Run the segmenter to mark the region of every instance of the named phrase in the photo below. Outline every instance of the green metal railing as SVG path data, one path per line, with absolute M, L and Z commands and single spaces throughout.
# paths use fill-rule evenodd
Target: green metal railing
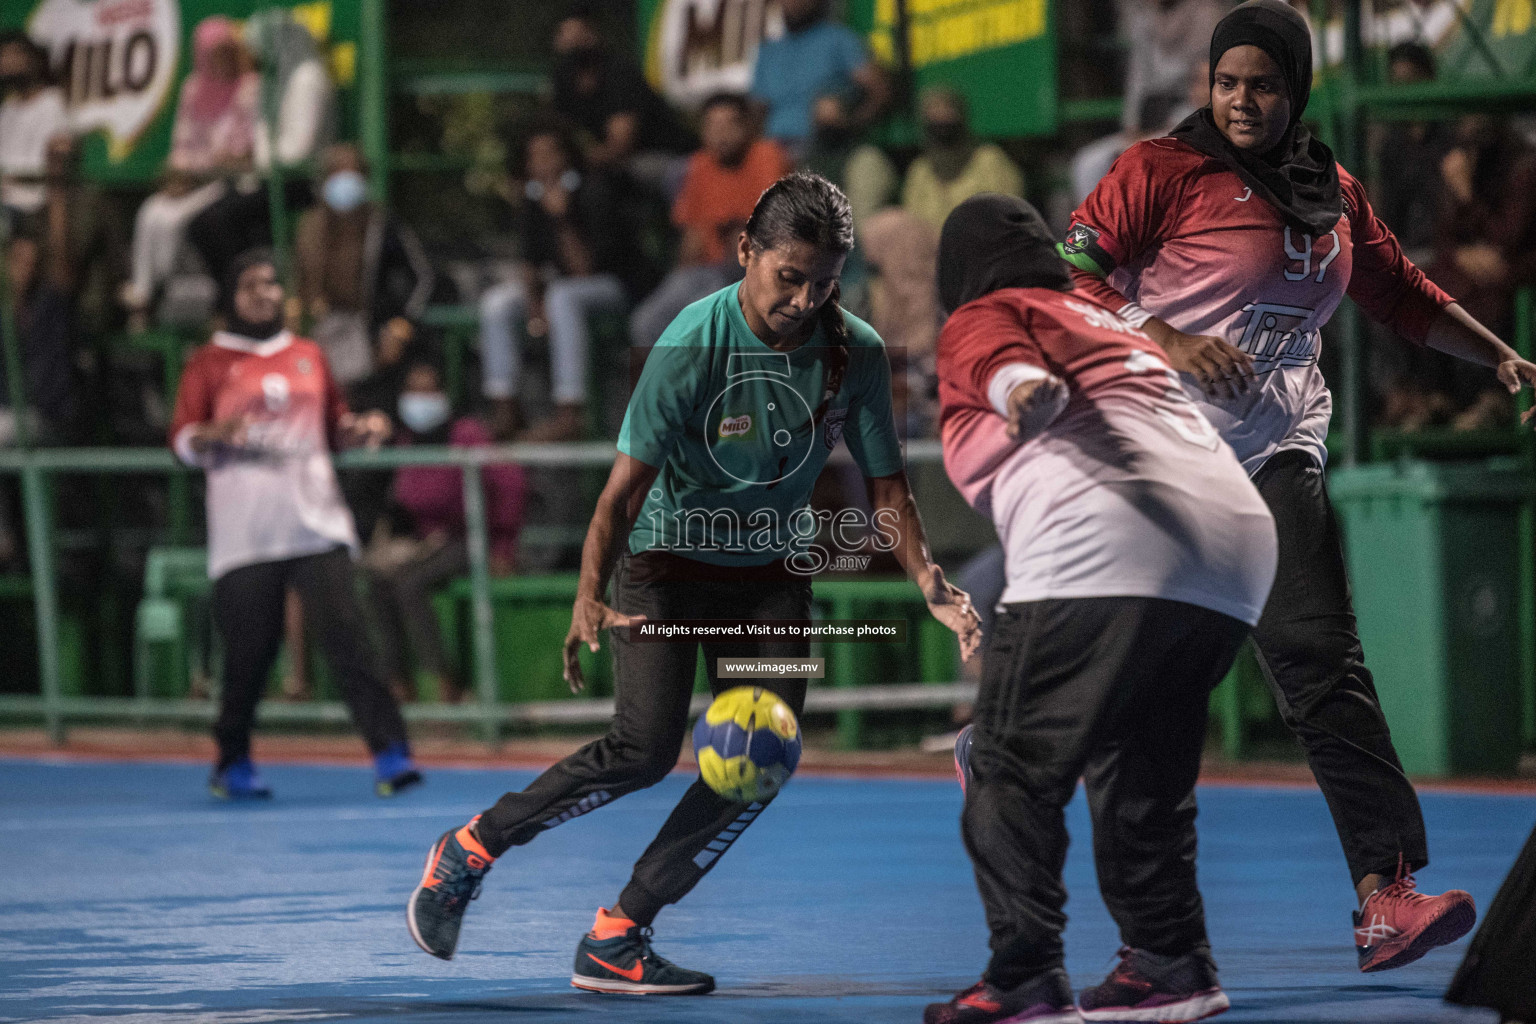
M 182 465 L 169 450 L 136 448 L 53 448 L 29 450 L 0 450 L 0 474 L 17 474 L 22 480 L 39 654 L 40 696 L 0 696 L 0 715 L 41 715 L 53 742 L 63 743 L 66 720 L 100 716 L 151 719 L 202 719 L 211 713 L 204 703 L 156 698 L 66 697 L 61 684 L 59 606 L 49 478 L 70 473 L 177 476 L 201 471 Z M 481 472 L 489 465 L 513 462 L 529 468 L 608 469 L 617 451 L 609 441 L 468 448 L 425 446 L 346 451 L 333 458 L 338 469 L 384 470 L 423 465 L 453 466 L 462 469 L 470 577 L 472 679 L 478 703 L 466 706 L 413 706 L 408 713 L 415 719 L 479 724 L 486 739 L 493 739 L 502 723 L 591 719 L 594 709 L 580 704 L 562 712 L 541 704 L 497 705 L 492 589 L 489 569 L 487 515 Z M 275 706 L 264 713 L 269 719 L 311 722 L 338 721 L 343 712 L 333 705 Z M 939 462 L 943 458 L 938 441 L 912 441 L 906 445 L 907 464 Z M 923 691 L 930 704 L 954 697 L 930 686 Z M 829 461 L 840 464 L 850 459 L 845 449 L 839 448 Z

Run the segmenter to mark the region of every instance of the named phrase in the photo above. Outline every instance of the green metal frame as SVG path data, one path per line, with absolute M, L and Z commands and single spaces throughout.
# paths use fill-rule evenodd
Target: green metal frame
M 62 744 L 68 718 L 108 717 L 128 713 L 140 718 L 199 718 L 204 712 L 186 708 L 184 702 L 151 699 L 69 698 L 63 692 L 59 658 L 59 610 L 48 481 L 55 474 L 163 475 L 184 478 L 197 470 L 182 465 L 168 450 L 157 448 L 59 448 L 0 450 L 0 472 L 21 475 L 26 501 L 27 536 L 40 657 L 41 697 L 0 697 L 0 714 L 41 712 L 51 739 Z M 610 441 L 560 444 L 519 444 L 480 448 L 429 446 L 347 451 L 334 456 L 338 468 L 386 470 L 415 465 L 457 466 L 463 470 L 466 528 L 470 557 L 470 587 L 472 675 L 479 706 L 419 712 L 424 719 L 478 723 L 487 741 L 494 741 L 503 722 L 525 720 L 525 713 L 512 706 L 496 705 L 492 588 L 489 570 L 487 517 L 481 473 L 486 465 L 510 462 L 528 466 L 607 469 L 617 452 Z M 907 444 L 907 463 L 941 461 L 942 453 L 937 441 L 914 441 Z M 335 710 L 318 704 L 313 711 L 274 712 L 290 720 L 329 721 Z M 857 720 L 843 719 L 844 737 L 857 738 Z M 831 461 L 848 461 L 846 449 L 838 449 Z M 833 587 L 865 587 L 863 583 L 827 583 Z M 867 600 L 884 596 L 858 591 Z

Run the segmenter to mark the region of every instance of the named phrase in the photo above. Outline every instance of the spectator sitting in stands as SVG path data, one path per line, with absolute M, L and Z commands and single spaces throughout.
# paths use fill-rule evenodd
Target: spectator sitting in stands
M 853 118 L 850 97 L 846 92 L 833 89 L 817 96 L 812 107 L 812 133 L 801 164 L 803 168 L 819 174 L 840 187 L 849 200 L 857 237 L 868 217 L 894 202 L 900 180 L 897 170 L 881 149 L 862 140 Z
M 399 468 L 394 477 L 392 496 L 397 515 L 380 522 L 365 557 L 385 674 L 399 700 L 414 698 L 404 640 L 422 671 L 431 677 L 440 698 L 455 703 L 465 695 L 463 686 L 450 671 L 430 596 L 438 586 L 469 571 L 461 469 L 424 465 Z M 420 359 L 409 364 L 397 405 L 401 428 L 397 443 L 480 447 L 491 443 L 490 432 L 474 417 L 454 419 L 437 365 Z M 484 489 L 491 573 L 502 575 L 512 573 L 526 498 L 526 481 L 522 468 L 512 463 L 486 466 L 481 475 Z M 395 519 L 405 519 L 405 528 L 396 534 L 388 524 Z
M 1456 145 L 1442 158 L 1440 212 L 1436 229 L 1436 261 L 1427 272 L 1473 316 L 1494 331 L 1507 335 L 1513 327 L 1513 296 L 1516 289 L 1536 283 L 1536 152 L 1503 120 L 1487 113 L 1462 116 L 1456 127 Z M 1502 387 L 1487 388 L 1484 373 L 1458 374 L 1457 398 L 1464 402 L 1475 388 L 1475 397 L 1453 424 L 1458 430 L 1491 427 L 1511 421 L 1512 398 Z
M 631 343 L 648 351 L 684 307 L 739 279 L 742 272 L 736 258 L 736 242 L 760 195 L 779 178 L 793 170 L 792 158 L 776 142 L 756 137 L 755 122 L 745 96 L 722 93 L 706 99 L 701 111 L 702 148 L 690 158 L 682 189 L 673 205 L 672 220 L 683 234 L 677 265 L 651 294 L 636 308 L 630 324 Z
M 812 133 L 812 107 L 816 97 L 829 91 L 843 92 L 857 86 L 864 98 L 850 116 L 855 130 L 862 130 L 879 117 L 889 100 L 890 88 L 885 72 L 870 58 L 862 38 L 853 29 L 829 19 L 828 0 L 779 0 L 786 31 L 777 39 L 764 40 L 758 48 L 750 91 L 753 98 L 767 107 L 766 136 L 787 148 L 795 157 L 803 154 Z
M 520 434 L 518 439 L 531 442 L 571 440 L 581 437 L 585 429 L 585 407 L 588 393 L 589 315 L 605 310 L 622 311 L 627 304 L 626 281 L 636 272 L 636 242 L 626 229 L 613 178 L 599 169 L 585 170 L 575 136 L 560 120 L 537 123 L 525 136 L 518 179 L 524 180 L 523 201 L 518 208 L 518 234 L 522 247 L 521 277 L 492 287 L 480 299 L 480 342 L 484 394 L 493 404 L 493 431 L 503 439 L 514 433 L 522 417 L 519 402 L 523 337 L 548 337 L 554 414 Z
M 1445 121 L 1389 121 L 1379 138 L 1381 201 L 1375 205 L 1378 214 L 1398 238 L 1407 256 L 1420 266 L 1432 261 L 1440 190 L 1440 166 L 1453 141 Z M 1424 45 L 1410 42 L 1397 45 L 1389 51 L 1388 78 L 1393 85 L 1413 85 L 1436 79 L 1435 55 Z
M 142 330 L 159 288 L 172 276 L 189 221 L 226 193 L 226 176 L 250 170 L 254 149 L 261 80 L 251 69 L 234 21 L 220 14 L 204 18 L 193 32 L 193 66 L 180 91 L 163 185 L 141 205 L 136 218 L 132 246 L 132 277 L 123 290 L 124 305 L 132 312 L 132 326 Z
M 1209 98 L 1208 45 L 1216 25 L 1234 5 L 1233 0 L 1119 0 L 1119 33 L 1128 48 L 1120 131 L 1085 145 L 1074 157 L 1072 170 L 1073 202 L 1080 205 L 1121 152 L 1143 139 L 1162 135 L 1195 109 L 1205 106 Z
M 1165 135 L 1189 114 L 1207 103 L 1209 94 L 1209 62 L 1202 59 L 1192 66 L 1189 74 L 1187 95 L 1180 100 L 1172 99 L 1165 93 L 1148 94 L 1142 100 L 1133 126 L 1086 144 L 1073 155 L 1070 169 L 1074 205 L 1080 205 L 1123 152 L 1136 142 Z
M 885 342 L 892 373 L 892 403 L 898 429 L 904 437 L 935 436 L 937 409 L 936 345 L 942 319 L 937 292 L 937 260 L 939 236 L 927 223 L 904 209 L 895 206 L 876 213 L 864 224 L 861 244 L 868 267 L 869 321 Z
M 262 79 L 253 149 L 254 168 L 262 175 L 297 167 L 314 158 L 335 136 L 335 94 L 315 37 L 284 8 L 272 8 L 255 13 L 246 23 L 245 42 L 258 64 Z M 272 244 L 270 197 L 265 183 L 252 175 L 244 178 L 189 222 L 186 237 L 201 255 L 211 277 L 221 281 L 228 264 L 242 251 Z M 284 202 L 289 210 L 307 207 L 313 198 L 307 175 L 285 177 Z M 276 111 L 276 121 L 269 123 L 269 108 Z
M 1381 180 L 1376 212 L 1398 238 L 1406 256 L 1419 266 L 1433 265 L 1441 189 L 1441 163 L 1453 143 L 1448 125 L 1441 121 L 1394 121 L 1371 133 Z M 1384 328 L 1372 321 L 1368 322 L 1370 391 L 1381 402 L 1377 421 L 1384 426 L 1409 430 L 1447 421 L 1455 414 L 1455 402 L 1443 388 L 1461 376 L 1459 361 L 1431 349 L 1403 345 Z M 1404 42 L 1389 50 L 1388 76 L 1392 84 L 1415 84 L 1435 79 L 1436 69 L 1434 54 L 1420 42 Z
M 696 138 L 667 103 L 651 87 L 634 61 L 608 44 L 603 38 L 595 2 L 574 3 L 557 27 L 553 45 L 556 58 L 552 74 L 552 107 L 579 127 L 589 141 L 585 154 L 588 165 L 627 170 L 636 180 L 670 199 L 676 194 L 688 153 L 696 146 Z
M 425 308 L 433 287 L 433 272 L 414 233 L 368 197 L 367 164 L 358 147 L 344 142 L 327 148 L 321 161 L 320 203 L 300 215 L 295 238 L 298 290 L 303 310 L 313 320 L 312 336 L 325 351 L 337 382 L 349 390 L 379 370 L 395 367 L 415 333 L 414 323 Z
M 925 89 L 918 104 L 924 149 L 909 167 L 903 188 L 901 206 L 927 223 L 937 235 L 951 210 L 966 199 L 983 192 L 995 192 L 1022 197 L 1024 185 L 1023 174 L 998 146 L 975 139 L 969 129 L 967 104 L 963 96 L 947 86 L 933 86 Z
M 0 34 L 0 91 L 5 95 L 0 105 L 0 202 L 12 218 L 39 214 L 45 202 L 44 187 L 48 143 L 54 136 L 71 133 L 63 91 L 51 83 L 47 51 L 23 32 Z
M 15 314 L 15 335 L 20 352 L 27 413 L 20 413 L 13 405 L 5 366 L 0 365 L 0 447 L 17 444 L 23 415 L 31 443 L 57 443 L 69 435 L 77 410 L 74 364 L 75 319 L 64 246 L 53 240 L 47 245 L 29 228 L 25 228 L 10 241 L 6 254 Z
M 47 223 L 43 229 L 50 243 L 64 246 L 64 285 L 72 300 L 81 339 L 99 339 L 121 326 L 121 311 L 115 296 L 126 274 L 127 252 L 122 220 L 117 209 L 96 185 L 83 180 L 78 172 L 79 148 L 73 135 L 57 135 L 48 143 L 45 212 L 48 218 L 60 217 L 62 224 Z

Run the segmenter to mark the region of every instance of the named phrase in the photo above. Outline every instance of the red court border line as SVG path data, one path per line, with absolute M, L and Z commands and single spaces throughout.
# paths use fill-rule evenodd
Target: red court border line
M 9 762 L 71 764 L 110 763 L 150 763 L 205 766 L 209 760 L 202 754 L 140 750 L 7 750 L 0 746 L 0 765 Z M 929 769 L 871 765 L 803 765 L 796 774 L 808 777 L 855 780 L 930 781 L 954 778 L 953 768 L 947 764 Z M 1415 790 L 1453 795 L 1536 796 L 1536 779 L 1452 779 L 1414 779 Z M 1317 785 L 1309 778 L 1267 776 L 1262 773 L 1218 770 L 1200 775 L 1199 784 L 1206 787 L 1317 791 Z M 543 770 L 555 762 L 551 758 L 510 755 L 504 758 L 427 757 L 416 758 L 423 770 Z M 263 752 L 262 762 L 268 765 L 371 768 L 368 758 L 356 755 L 291 754 L 280 751 Z M 693 765 L 684 763 L 674 769 L 674 774 L 694 774 Z

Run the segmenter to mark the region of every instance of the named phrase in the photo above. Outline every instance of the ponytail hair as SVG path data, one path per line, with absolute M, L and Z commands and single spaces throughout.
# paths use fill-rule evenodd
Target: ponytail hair
M 800 171 L 782 177 L 761 194 L 744 230 L 751 249 L 758 253 L 797 241 L 812 244 L 819 252 L 846 255 L 854 248 L 853 219 L 849 202 L 843 191 L 825 178 L 812 172 Z M 835 284 L 817 314 L 819 326 L 833 343 L 824 377 L 825 385 L 822 399 L 809 423 L 812 433 L 841 388 L 849 363 L 848 329 L 840 304 L 840 285 Z

